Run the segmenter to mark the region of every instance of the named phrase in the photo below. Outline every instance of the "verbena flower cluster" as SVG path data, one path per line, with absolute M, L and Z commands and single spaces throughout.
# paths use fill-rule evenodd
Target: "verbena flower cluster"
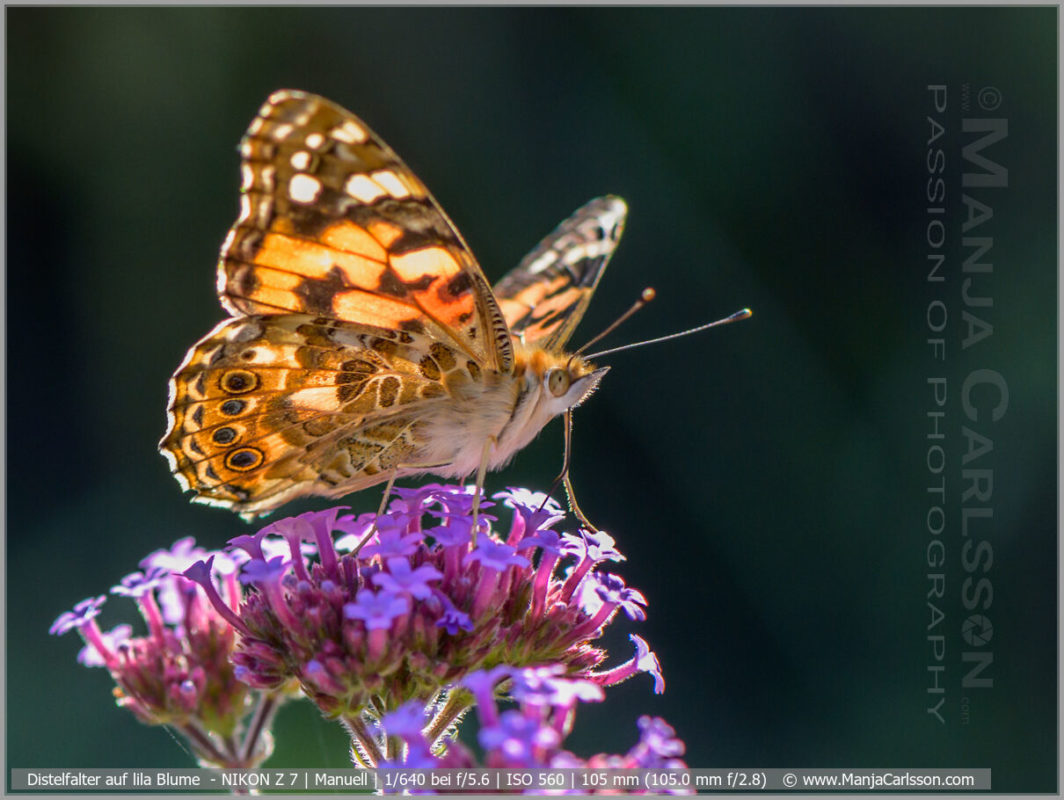
M 509 509 L 509 528 L 498 534 L 489 501 L 475 515 L 470 487 L 433 485 L 396 491 L 387 513 L 355 516 L 338 507 L 279 520 L 253 534 L 236 537 L 225 552 L 205 552 L 188 539 L 148 557 L 111 592 L 136 600 L 149 632 L 135 639 L 125 624 L 105 633 L 95 623 L 104 597 L 87 599 L 55 621 L 53 634 L 77 629 L 87 644 L 78 657 L 85 666 L 106 666 L 117 685 L 118 702 L 146 723 L 171 725 L 189 739 L 203 765 L 256 766 L 270 754 L 269 721 L 279 702 L 302 693 L 329 718 L 340 719 L 352 736 L 352 758 L 358 765 L 469 766 L 475 757 L 454 738 L 458 719 L 475 705 L 485 766 L 626 766 L 681 766 L 682 745 L 661 720 L 640 719 L 643 737 L 630 754 L 583 762 L 560 748 L 579 700 L 600 700 L 605 688 L 644 671 L 653 676 L 656 693 L 665 689 L 659 663 L 642 639 L 632 635 L 636 655 L 618 666 L 606 668 L 607 654 L 594 643 L 620 612 L 642 621 L 646 600 L 604 566 L 624 559 L 604 532 L 558 533 L 553 527 L 565 518 L 559 506 L 542 494 L 515 488 L 494 497 Z M 519 708 L 499 712 L 495 698 L 510 695 Z
M 478 743 L 485 754 L 480 764 L 473 753 L 457 741 L 442 749 L 431 738 L 432 727 L 423 707 L 415 700 L 384 716 L 378 728 L 379 739 L 394 746 L 396 738 L 401 741 L 401 759 L 380 757 L 379 766 L 470 768 L 477 766 L 520 769 L 543 767 L 568 768 L 686 768 L 678 757 L 684 753 L 684 744 L 675 737 L 675 731 L 661 719 L 644 716 L 638 719 L 641 736 L 639 742 L 625 755 L 597 755 L 585 760 L 562 748 L 562 743 L 571 730 L 578 702 L 599 702 L 605 697 L 601 686 L 589 680 L 563 677 L 561 667 L 555 666 L 521 669 L 505 666 L 470 673 L 462 682 L 462 686 L 473 694 L 479 725 Z M 508 694 L 518 707 L 500 711 L 496 701 L 500 685 L 509 685 Z
M 106 598 L 102 595 L 84 600 L 58 618 L 49 631 L 56 635 L 77 629 L 86 644 L 77 657 L 84 666 L 107 668 L 116 684 L 114 692 L 117 704 L 131 711 L 140 721 L 152 725 L 169 725 L 185 737 L 202 765 L 235 768 L 257 766 L 273 751 L 267 726 L 282 696 L 277 692 L 256 691 L 238 679 L 231 658 L 237 637 L 230 623 L 207 599 L 196 583 L 184 577 L 180 572 L 209 554 L 186 537 L 167 550 L 155 551 L 140 562 L 142 570 L 127 575 L 110 593 L 134 600 L 147 627 L 147 634 L 133 638 L 131 625 L 121 624 L 104 633 L 95 621 Z M 214 554 L 214 576 L 229 608 L 238 609 L 243 595 L 236 578 L 236 563 L 223 554 Z

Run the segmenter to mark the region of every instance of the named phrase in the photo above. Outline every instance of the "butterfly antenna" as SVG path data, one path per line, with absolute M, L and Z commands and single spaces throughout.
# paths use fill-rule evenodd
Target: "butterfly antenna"
M 601 351 L 588 355 L 587 359 L 594 359 L 626 350 L 671 340 L 703 331 L 708 329 L 752 317 L 752 311 L 748 308 L 744 308 L 726 317 L 697 327 L 664 336 Z M 634 307 L 629 313 L 623 316 L 622 320 L 635 310 Z M 602 338 L 600 335 L 591 341 L 593 342 Z M 618 324 L 615 323 L 607 332 Z
M 652 287 L 648 287 L 643 290 L 639 299 L 625 312 L 612 323 L 573 353 L 570 359 L 581 354 L 591 346 L 601 340 L 608 335 L 638 311 L 644 307 L 656 297 L 656 292 Z

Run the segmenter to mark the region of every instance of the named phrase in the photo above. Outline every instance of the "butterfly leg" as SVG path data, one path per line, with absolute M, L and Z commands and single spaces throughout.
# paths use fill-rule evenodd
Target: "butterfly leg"
M 481 499 L 491 448 L 496 444 L 497 440 L 495 436 L 491 436 L 486 439 L 483 447 L 481 460 L 478 470 L 472 512 L 472 547 L 476 547 L 479 520 L 479 514 Z
M 384 514 L 386 509 L 387 503 L 392 491 L 400 469 L 398 468 L 393 470 L 387 482 L 377 513 L 378 517 Z
M 385 513 L 388 500 L 391 494 L 398 476 L 401 472 L 409 470 L 424 471 L 429 471 L 450 466 L 448 462 L 434 464 L 399 464 L 395 466 L 387 482 L 377 513 L 378 518 Z M 375 521 L 353 551 L 351 555 L 356 555 L 369 540 L 379 530 Z M 475 500 L 475 506 L 480 504 Z
M 396 468 L 391 474 L 387 482 L 377 513 L 377 519 L 385 513 L 387 502 L 391 494 L 400 469 Z M 355 548 L 351 551 L 351 555 L 356 556 L 378 530 L 377 520 L 375 519 Z

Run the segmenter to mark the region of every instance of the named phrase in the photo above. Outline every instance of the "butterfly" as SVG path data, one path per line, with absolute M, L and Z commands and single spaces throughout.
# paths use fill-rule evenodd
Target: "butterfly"
M 421 181 L 363 121 L 324 97 L 286 89 L 270 95 L 240 143 L 242 183 L 240 215 L 223 243 L 217 270 L 217 292 L 228 317 L 191 348 L 169 382 L 168 428 L 159 446 L 178 482 L 200 503 L 228 508 L 250 519 L 306 494 L 336 497 L 402 477 L 429 473 L 456 480 L 502 468 L 555 416 L 566 415 L 595 390 L 606 371 L 563 349 L 583 314 L 623 231 L 627 207 L 619 197 L 601 196 L 578 209 L 492 288 L 465 241 Z

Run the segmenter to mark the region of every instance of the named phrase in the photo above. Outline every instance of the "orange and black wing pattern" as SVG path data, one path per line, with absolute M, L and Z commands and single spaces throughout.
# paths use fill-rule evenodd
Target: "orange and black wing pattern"
M 508 370 L 513 362 L 506 325 L 480 267 L 459 234 L 421 181 L 363 121 L 325 98 L 286 89 L 271 95 L 241 141 L 242 171 L 241 212 L 224 245 L 218 269 L 218 292 L 224 307 L 234 315 L 299 313 L 426 335 L 452 346 L 488 369 Z
M 508 374 L 514 362 L 509 330 L 480 268 L 459 234 L 422 183 L 378 136 L 356 117 L 322 97 L 295 91 L 278 91 L 266 101 L 241 142 L 242 195 L 240 213 L 222 248 L 216 284 L 222 304 L 232 315 L 192 347 L 171 380 L 167 431 L 159 446 L 179 482 L 200 502 L 227 507 L 251 517 L 304 494 L 341 495 L 378 482 L 414 460 L 428 433 L 415 422 L 492 371 Z
M 614 196 L 603 196 L 590 201 L 575 212 L 549 235 L 494 287 L 495 296 L 513 335 L 525 344 L 538 346 L 553 353 L 563 349 L 583 315 L 623 231 L 627 208 L 623 200 Z

